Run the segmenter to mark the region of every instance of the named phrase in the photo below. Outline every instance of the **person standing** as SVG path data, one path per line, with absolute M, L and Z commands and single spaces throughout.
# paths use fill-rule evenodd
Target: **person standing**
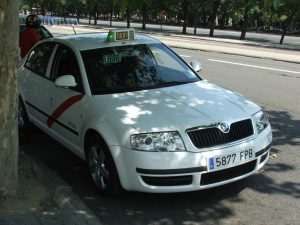
M 40 36 L 37 30 L 38 29 L 40 25 L 40 21 L 37 15 L 28 15 L 26 18 L 26 27 L 20 34 L 20 42 L 21 54 L 21 58 L 25 58 L 24 57 L 33 46 L 40 40 Z

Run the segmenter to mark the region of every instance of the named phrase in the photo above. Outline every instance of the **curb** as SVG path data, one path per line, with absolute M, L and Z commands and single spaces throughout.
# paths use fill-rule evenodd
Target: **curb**
M 185 47 L 181 45 L 172 44 L 168 43 L 167 45 L 170 47 L 184 49 L 191 50 L 195 50 L 207 52 L 222 53 L 220 54 L 232 55 L 248 57 L 252 58 L 261 59 L 272 60 L 282 62 L 292 63 L 296 64 L 300 64 L 300 60 L 287 59 L 272 57 L 265 56 L 253 55 L 245 53 L 236 53 L 227 51 L 217 50 L 207 49 L 203 48 L 189 47 Z
M 268 44 L 261 42 L 257 42 L 249 40 L 243 40 L 217 37 L 213 37 L 197 36 L 198 34 L 194 35 L 189 33 L 190 34 L 182 34 L 167 32 L 158 32 L 138 29 L 140 33 L 144 33 L 150 35 L 158 35 L 181 38 L 185 39 L 189 39 L 205 41 L 212 42 L 221 43 L 225 43 L 235 45 L 244 45 L 248 46 L 265 48 L 281 50 L 300 51 L 300 47 L 293 48 L 285 45 L 273 44 Z
M 54 201 L 60 209 L 64 210 L 67 213 L 72 216 L 74 221 L 77 221 L 77 224 L 84 225 L 82 224 L 91 225 L 103 225 L 100 221 L 96 216 L 82 201 L 72 190 L 72 188 L 68 185 L 66 183 L 44 164 L 31 155 L 26 155 L 32 162 L 32 166 L 33 170 L 37 176 L 44 184 L 48 186 L 50 190 L 54 193 Z

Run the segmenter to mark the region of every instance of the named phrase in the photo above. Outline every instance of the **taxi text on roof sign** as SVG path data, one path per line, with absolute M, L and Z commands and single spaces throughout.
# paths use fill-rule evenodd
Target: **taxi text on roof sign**
M 107 37 L 107 41 L 113 42 L 118 41 L 130 40 L 134 40 L 135 38 L 135 30 L 132 28 L 128 28 L 130 29 L 118 29 L 110 30 Z

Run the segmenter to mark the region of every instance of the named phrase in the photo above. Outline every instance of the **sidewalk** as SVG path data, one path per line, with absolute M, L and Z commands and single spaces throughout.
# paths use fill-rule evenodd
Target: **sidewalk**
M 161 41 L 171 47 L 205 51 L 223 53 L 228 54 L 275 60 L 300 64 L 300 45 L 293 45 L 270 43 L 263 39 L 259 40 L 239 40 L 235 37 L 210 37 L 202 35 L 193 35 L 191 34 L 183 35 L 179 32 L 174 30 L 161 30 L 158 28 L 150 28 L 146 30 L 141 30 L 138 26 L 134 26 L 138 33 L 144 33 L 153 37 Z M 101 32 L 105 32 L 110 29 L 122 27 L 118 25 L 111 27 L 105 24 L 89 25 L 86 23 L 82 23 L 79 25 L 75 26 L 76 33 Z M 62 34 L 74 34 L 73 28 L 69 26 L 46 26 L 53 34 L 57 30 L 61 30 Z M 108 21 L 99 21 L 99 23 L 103 22 L 103 23 Z M 300 43 L 300 36 L 299 41 Z
M 61 179 L 43 164 L 39 161 L 23 152 L 20 152 L 19 169 L 20 172 L 19 179 L 20 188 L 19 195 L 16 199 L 9 199 L 4 205 L 0 206 L 0 224 L 3 225 L 100 225 L 102 224 L 98 219 L 77 196 L 73 193 L 71 188 Z

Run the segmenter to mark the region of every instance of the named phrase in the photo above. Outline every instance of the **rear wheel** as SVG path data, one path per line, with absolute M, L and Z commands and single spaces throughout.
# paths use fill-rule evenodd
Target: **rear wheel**
M 120 184 L 118 173 L 112 157 L 106 145 L 99 136 L 95 135 L 88 139 L 87 150 L 87 161 L 90 175 L 96 187 L 102 195 L 107 196 L 114 196 L 118 195 L 122 192 L 122 188 Z
M 19 99 L 18 112 L 18 121 L 19 139 L 20 143 L 24 142 L 24 139 L 28 136 L 30 128 L 32 128 L 31 122 L 29 120 L 27 112 L 24 104 L 21 98 Z

